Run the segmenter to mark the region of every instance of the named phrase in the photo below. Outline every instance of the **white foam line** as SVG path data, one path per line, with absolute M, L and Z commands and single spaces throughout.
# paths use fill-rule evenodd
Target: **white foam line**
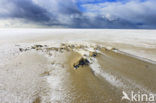
M 116 79 L 118 78 L 108 73 L 104 72 L 105 71 L 101 69 L 101 66 L 100 66 L 95 58 L 92 58 L 93 61 L 91 62 L 93 62 L 90 66 L 93 71 L 98 75 L 102 76 L 102 77 L 106 79 L 104 80 L 106 80 L 112 85 L 116 87 L 125 88 L 129 87 L 129 86 L 125 84 L 119 79 Z M 134 87 L 144 91 L 144 92 L 149 93 L 156 94 L 154 93 L 153 93 L 145 87 L 142 86 L 137 84 L 134 82 L 124 77 L 120 76 L 123 78 L 124 78 L 124 80 L 128 82 L 128 83 L 132 85 L 132 87 Z
M 51 101 L 53 102 L 60 101 L 63 97 L 63 93 L 61 92 L 62 88 L 62 84 L 63 86 L 62 82 L 62 78 L 61 73 L 63 76 L 62 71 L 59 71 L 61 70 L 57 67 L 55 67 L 56 69 L 52 71 L 52 75 L 47 78 L 47 80 L 50 85 L 51 91 L 52 89 L 51 94 Z
M 122 87 L 125 85 L 123 83 L 114 76 L 108 73 L 104 72 L 101 68 L 101 66 L 100 66 L 95 58 L 92 58 L 92 61 L 89 62 L 93 62 L 90 64 L 91 69 L 98 75 L 102 76 L 104 78 L 111 84 L 114 86 L 118 87 Z M 89 49 L 88 51 L 82 50 L 77 50 L 79 51 L 75 51 L 81 54 L 82 55 L 87 54 L 85 55 L 89 55 Z M 89 60 L 89 58 L 87 59 Z
M 124 87 L 124 84 L 118 79 L 114 76 L 110 74 L 105 72 L 101 69 L 100 65 L 98 65 L 98 63 L 96 59 L 92 58 L 93 62 L 90 66 L 93 71 L 97 74 L 103 77 L 104 79 L 105 77 L 105 81 L 106 80 L 112 85 L 116 87 Z
M 58 64 L 54 64 L 52 68 L 53 68 L 51 72 L 51 75 L 47 77 L 47 82 L 49 83 L 51 91 L 51 95 L 50 96 L 51 100 L 49 100 L 53 103 L 59 103 L 57 102 L 66 103 L 70 103 L 70 100 L 66 100 L 65 98 L 68 98 L 68 91 L 66 87 L 65 81 L 69 79 L 68 76 L 69 75 L 66 71 L 66 69 L 62 67 L 62 66 Z

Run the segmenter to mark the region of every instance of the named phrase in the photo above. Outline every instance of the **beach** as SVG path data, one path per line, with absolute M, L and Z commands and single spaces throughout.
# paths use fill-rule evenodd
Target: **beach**
M 136 103 L 136 101 L 130 101 L 122 98 L 123 94 L 123 91 L 129 95 L 132 91 L 139 94 L 156 94 L 156 35 L 156 30 L 140 30 L 122 29 L 124 30 L 116 29 L 0 29 L 0 102 L 3 103 L 9 102 L 10 103 L 130 103 Z M 145 97 L 145 103 L 147 102 Z

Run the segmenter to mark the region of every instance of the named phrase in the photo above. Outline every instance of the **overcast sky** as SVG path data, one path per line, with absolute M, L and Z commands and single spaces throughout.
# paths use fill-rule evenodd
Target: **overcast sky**
M 30 27 L 28 28 L 35 27 L 52 27 L 57 28 L 55 27 L 64 28 L 131 28 L 138 29 L 136 28 L 155 29 L 156 27 L 156 0 L 0 0 L 0 27 L 6 28 L 8 27 L 12 28 L 13 27 Z

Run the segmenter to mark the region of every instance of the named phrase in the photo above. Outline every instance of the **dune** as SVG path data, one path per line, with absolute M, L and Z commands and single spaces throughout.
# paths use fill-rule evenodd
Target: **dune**
M 7 35 L 0 36 L 1 41 L 0 44 L 0 100 L 1 103 L 9 102 L 10 103 L 130 103 L 128 102 L 135 103 L 135 101 L 123 100 L 122 101 L 123 91 L 129 94 L 133 91 L 140 94 L 142 93 L 147 94 L 151 93 L 155 95 L 156 91 L 156 74 L 155 41 L 156 37 L 153 35 L 156 31 L 152 31 L 140 30 L 138 31 L 132 30 L 68 30 L 62 29 L 58 30 L 44 29 L 40 30 L 28 29 L 26 33 L 23 33 L 23 28 L 22 30 L 12 29 L 12 35 L 5 30 L 0 30 L 0 32 Z M 140 33 L 143 33 L 144 38 L 142 37 L 139 38 Z M 131 33 L 134 36 L 126 35 Z M 145 33 L 149 33 L 148 37 Z M 11 38 L 7 38 L 9 34 Z M 120 33 L 122 34 L 115 34 Z

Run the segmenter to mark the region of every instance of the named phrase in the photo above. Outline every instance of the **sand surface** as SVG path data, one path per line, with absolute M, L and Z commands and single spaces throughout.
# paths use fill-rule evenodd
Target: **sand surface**
M 156 31 L 154 30 L 107 30 L 98 29 L 100 30 L 67 29 L 0 29 L 0 103 L 129 103 L 130 101 L 126 100 L 122 100 L 123 92 L 124 91 L 129 94 L 131 91 L 149 94 L 149 93 L 156 94 Z M 135 102 L 131 101 L 131 103 L 143 103 L 141 102 Z M 83 59 L 85 62 L 81 63 Z

